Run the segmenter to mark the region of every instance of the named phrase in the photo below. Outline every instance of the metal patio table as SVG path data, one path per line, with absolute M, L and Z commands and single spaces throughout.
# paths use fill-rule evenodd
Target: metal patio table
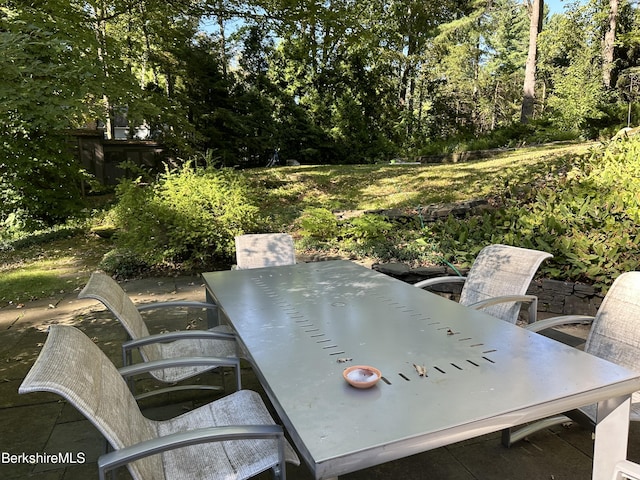
M 316 479 L 326 479 L 563 412 L 598 402 L 599 420 L 596 430 L 592 479 L 610 480 L 615 462 L 626 458 L 631 393 L 640 389 L 640 375 L 583 352 L 348 261 L 329 261 L 267 268 L 204 273 L 208 296 L 219 304 L 222 320 L 229 323 L 238 335 L 239 342 L 291 438 Z M 382 371 L 382 379 L 373 388 L 362 390 L 349 386 L 341 374 L 348 365 L 372 365 Z M 426 376 L 420 376 L 416 365 L 426 368 Z

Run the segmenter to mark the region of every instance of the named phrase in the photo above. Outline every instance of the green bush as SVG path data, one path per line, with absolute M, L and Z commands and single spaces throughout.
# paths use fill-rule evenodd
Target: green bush
M 263 230 L 266 222 L 261 216 L 256 197 L 256 192 L 250 189 L 242 173 L 229 169 L 200 168 L 188 163 L 177 170 L 167 171 L 153 185 L 145 185 L 137 181 L 124 181 L 118 186 L 117 193 L 119 201 L 114 211 L 113 221 L 118 230 L 116 241 L 121 249 L 134 253 L 142 261 L 153 266 L 165 264 L 178 264 L 187 269 L 200 268 L 213 263 L 230 260 L 234 253 L 234 237 L 239 234 Z
M 346 235 L 352 238 L 358 243 L 364 243 L 384 241 L 390 231 L 393 227 L 392 223 L 391 223 L 381 216 L 372 214 L 365 214 L 351 220 L 350 223 L 346 228 Z
M 65 222 L 72 217 L 80 215 L 83 205 L 81 186 L 83 175 L 76 161 L 68 154 L 63 140 L 52 135 L 48 138 L 29 137 L 24 139 L 28 155 L 8 142 L 0 142 L 0 218 L 0 236 L 6 239 L 16 238 L 27 233 L 43 230 Z
M 436 155 L 468 151 L 473 151 L 502 148 L 512 148 L 520 146 L 558 141 L 575 140 L 579 133 L 552 125 L 549 121 L 542 119 L 527 124 L 517 123 L 501 127 L 480 136 L 473 134 L 462 134 L 442 140 L 433 141 L 419 149 L 418 155 Z
M 304 210 L 299 220 L 300 228 L 300 232 L 303 237 L 311 237 L 320 240 L 330 240 L 335 238 L 338 234 L 338 222 L 334 214 L 326 208 L 310 207 Z
M 141 276 L 149 271 L 149 265 L 140 259 L 139 256 L 132 252 L 116 248 L 105 254 L 98 267 L 107 273 L 119 279 L 129 279 Z

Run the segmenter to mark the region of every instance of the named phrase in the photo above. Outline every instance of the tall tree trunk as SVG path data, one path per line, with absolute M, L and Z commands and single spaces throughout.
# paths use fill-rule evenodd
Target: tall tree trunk
M 536 63 L 537 55 L 537 36 L 541 29 L 544 4 L 544 0 L 533 0 L 533 4 L 530 0 L 526 0 L 529 2 L 530 16 L 530 29 L 528 54 L 526 63 L 522 105 L 521 112 L 521 123 L 527 123 L 532 119 L 534 112 Z
M 499 93 L 500 81 L 497 79 L 494 91 L 493 100 L 493 104 L 490 129 L 492 132 L 496 128 L 498 112 L 499 108 L 498 104 L 499 98 Z
M 151 43 L 149 30 L 147 22 L 147 14 L 145 2 L 140 2 L 138 5 L 141 20 L 144 42 L 143 59 L 140 76 L 140 85 L 141 89 L 146 89 L 147 67 L 150 63 L 151 49 Z M 153 81 L 157 86 L 158 82 L 158 78 L 156 69 L 153 65 L 150 67 L 153 77 Z
M 408 39 L 406 63 L 401 76 L 400 103 L 404 109 L 408 114 L 408 120 L 406 127 L 406 134 L 411 135 L 413 131 L 414 98 L 415 92 L 415 73 L 414 56 L 417 48 L 417 44 L 414 35 L 409 35 Z
M 479 85 L 480 73 L 481 51 L 480 38 L 479 35 L 475 43 L 475 49 L 473 71 L 473 80 L 472 103 L 472 109 L 471 116 L 473 128 L 482 130 L 481 121 L 478 119 L 481 117 L 480 112 L 480 100 L 479 102 L 480 89 Z M 480 20 L 478 20 L 477 25 L 478 30 L 480 27 Z
M 409 32 L 405 45 L 407 49 L 406 61 L 402 69 L 400 80 L 399 100 L 401 105 L 406 106 L 409 101 L 408 94 L 412 77 L 414 73 L 414 58 L 417 48 L 417 43 L 413 34 Z
M 614 46 L 616 33 L 616 29 L 618 6 L 618 0 L 609 0 L 609 25 L 605 34 L 602 54 L 603 58 L 603 83 L 606 88 L 611 88 L 612 78 L 611 73 L 613 68 L 614 54 Z
M 225 28 L 225 20 L 221 12 L 217 17 L 218 21 L 218 25 L 220 34 L 220 50 L 223 73 L 223 76 L 225 80 L 228 78 L 228 67 L 227 54 L 226 50 L 227 48 L 227 44 Z M 220 11 L 223 11 L 221 5 Z
M 112 108 L 108 94 L 106 90 L 106 86 L 109 81 L 110 72 L 109 74 L 107 47 L 106 22 L 105 17 L 106 8 L 104 2 L 101 2 L 99 6 L 94 7 L 94 12 L 96 20 L 95 29 L 95 33 L 97 41 L 97 53 L 98 61 L 102 68 L 104 77 L 103 101 L 105 106 L 105 135 L 107 139 L 113 139 L 114 135 L 114 127 L 112 119 Z

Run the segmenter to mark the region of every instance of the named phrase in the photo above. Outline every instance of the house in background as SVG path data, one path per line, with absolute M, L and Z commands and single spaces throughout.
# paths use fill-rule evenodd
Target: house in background
M 69 130 L 69 145 L 83 168 L 94 176 L 102 185 L 114 185 L 118 183 L 119 179 L 129 177 L 131 172 L 126 165 L 133 165 L 151 170 L 159 170 L 168 159 L 166 149 L 161 143 L 151 139 L 151 131 L 147 125 L 137 126 L 132 135 L 125 115 L 116 115 L 112 122 L 112 139 L 106 139 L 105 125 L 101 122 L 95 122 L 84 129 Z

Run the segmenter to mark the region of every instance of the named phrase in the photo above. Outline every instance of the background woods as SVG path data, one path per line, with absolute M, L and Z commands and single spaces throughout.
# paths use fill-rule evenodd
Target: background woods
M 79 168 L 64 140 L 69 129 L 102 128 L 106 137 L 113 138 L 116 123 L 126 122 L 128 136 L 161 141 L 177 160 L 208 152 L 208 161 L 219 166 L 264 166 L 276 150 L 281 161 L 292 159 L 303 164 L 370 163 L 401 157 L 572 138 L 605 136 L 635 120 L 640 33 L 636 3 L 629 0 L 594 0 L 566 3 L 564 12 L 550 15 L 543 1 L 483 0 L 424 2 L 408 0 L 356 2 L 349 0 L 255 0 L 143 0 L 6 1 L 0 9 L 0 128 L 0 219 L 6 229 L 58 222 L 77 208 L 82 186 L 92 178 Z M 530 53 L 533 13 L 540 13 L 533 58 Z M 525 77 L 527 61 L 537 74 Z

